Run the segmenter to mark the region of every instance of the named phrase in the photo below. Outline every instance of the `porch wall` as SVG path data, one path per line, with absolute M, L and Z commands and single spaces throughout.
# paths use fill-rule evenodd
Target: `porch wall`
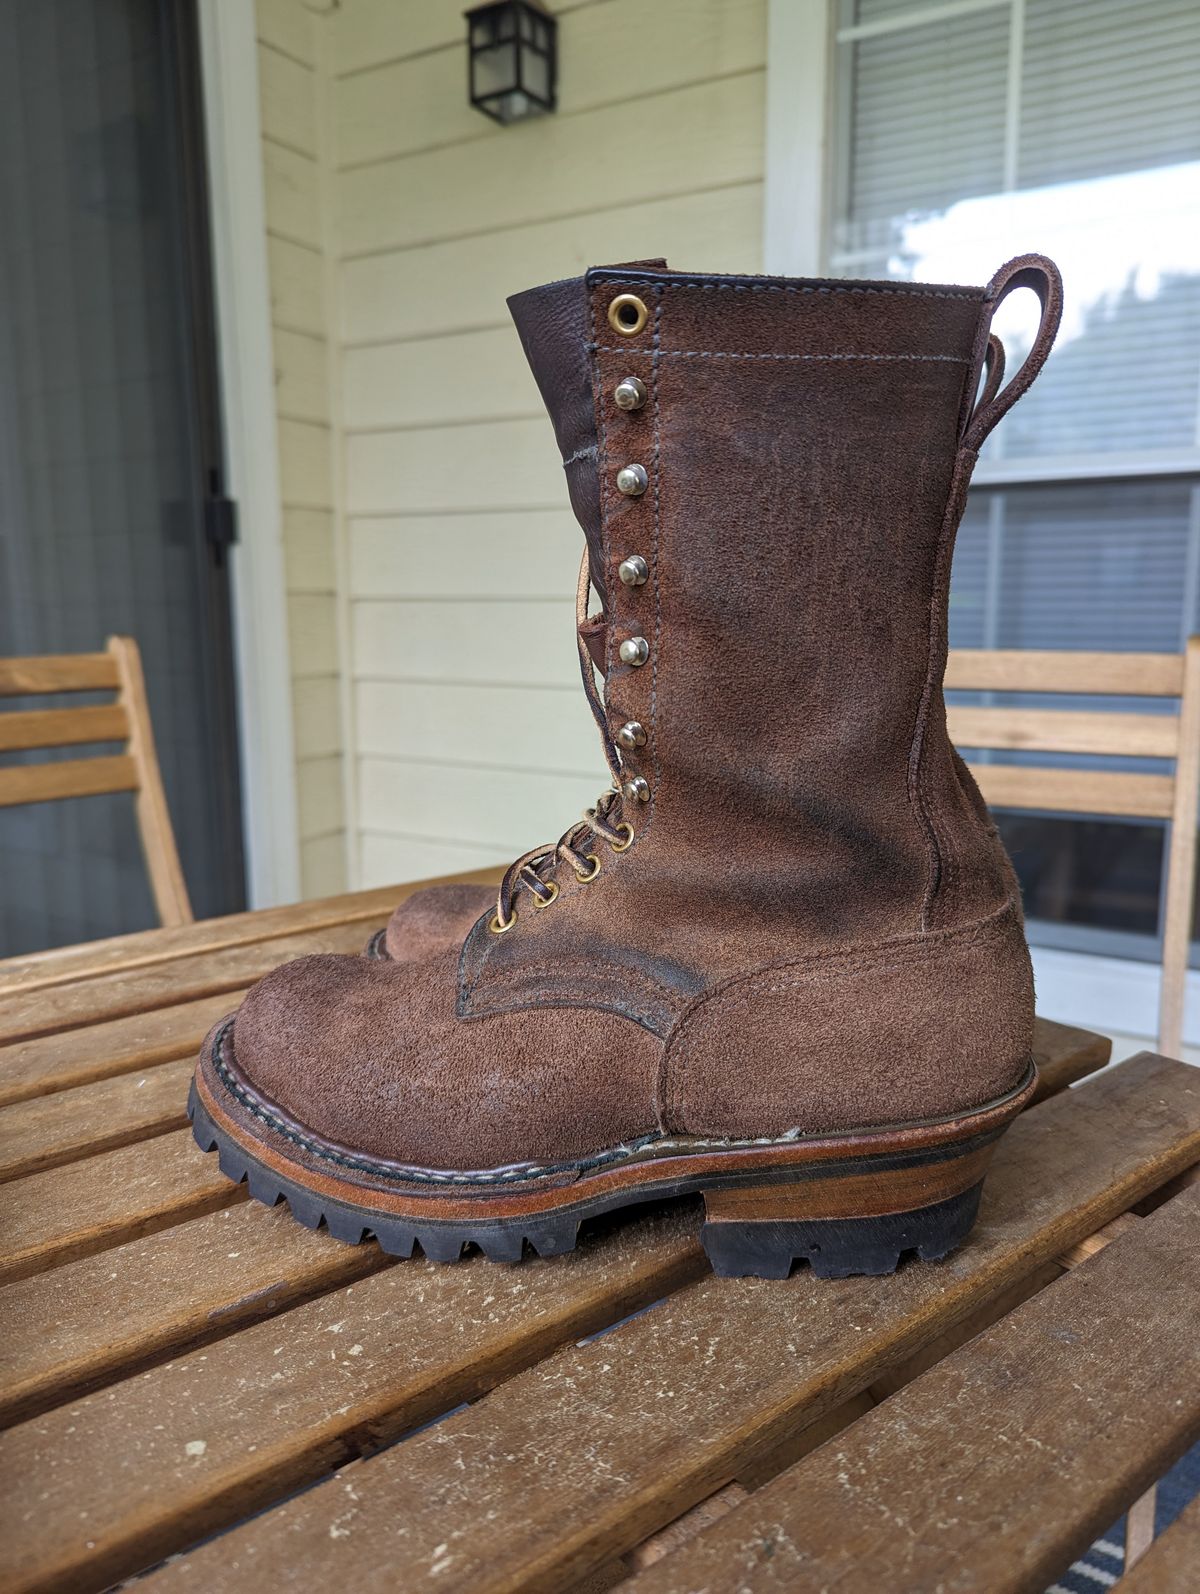
M 302 0 L 256 0 L 261 130 L 292 687 L 303 895 L 333 894 L 349 884 L 343 760 L 346 750 L 342 710 L 343 647 L 340 635 L 336 521 L 336 349 L 330 338 L 335 242 L 328 196 L 332 157 L 328 131 L 324 23 Z
M 319 17 L 297 0 L 258 0 L 271 265 L 306 889 L 329 889 L 343 842 L 342 755 L 348 760 L 350 883 L 368 885 L 498 861 L 559 834 L 606 782 L 604 765 L 578 685 L 571 606 L 581 538 L 568 510 L 558 453 L 503 303 L 507 293 L 608 261 L 666 253 L 672 264 L 710 270 L 760 269 L 766 0 L 591 0 L 559 7 L 560 108 L 556 116 L 502 130 L 467 105 L 462 0 L 351 0 Z

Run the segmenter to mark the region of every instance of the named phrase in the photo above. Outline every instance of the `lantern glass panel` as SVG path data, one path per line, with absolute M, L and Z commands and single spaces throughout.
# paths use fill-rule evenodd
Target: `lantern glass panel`
M 512 90 L 518 84 L 517 47 L 513 41 L 494 45 L 481 51 L 472 58 L 473 83 L 473 97 L 486 99 Z
M 522 57 L 522 84 L 535 99 L 545 102 L 550 100 L 549 62 L 546 57 L 538 54 L 531 50 L 524 50 Z

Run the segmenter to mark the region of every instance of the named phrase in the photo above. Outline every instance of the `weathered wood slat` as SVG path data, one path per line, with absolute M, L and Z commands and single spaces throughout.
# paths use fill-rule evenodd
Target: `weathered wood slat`
M 119 703 L 70 709 L 21 711 L 0 714 L 0 752 L 60 747 L 128 740 L 129 720 L 125 710 Z
M 1184 669 L 1183 654 L 1127 654 L 1024 650 L 980 650 L 951 649 L 945 677 L 946 689 L 1015 691 L 1076 694 L 1178 696 L 1182 692 Z
M 9 1425 L 171 1353 L 189 1349 L 383 1267 L 387 1260 L 373 1243 L 350 1247 L 299 1226 L 283 1207 L 269 1211 L 257 1203 L 245 1202 L 0 1288 L 0 1424 Z
M 950 735 L 957 747 L 1150 757 L 1168 759 L 1177 756 L 1180 722 L 1177 715 L 1154 713 L 1101 713 L 948 705 L 947 720 Z
M 139 1071 L 0 1109 L 0 1182 L 22 1177 L 177 1129 L 186 1124 L 186 1101 L 192 1062 L 188 1058 L 146 1071 Z
M 1008 806 L 1058 812 L 1169 818 L 1173 810 L 1174 784 L 1170 776 L 1119 772 L 972 763 L 968 766 L 989 806 L 1001 808 Z
M 247 1190 L 220 1175 L 215 1158 L 202 1155 L 194 1145 L 189 1128 L 11 1182 L 3 1188 L 4 1223 L 0 1228 L 0 1283 L 18 1279 L 245 1199 Z
M 1200 1192 L 1187 1192 L 954 1354 L 852 1427 L 818 1455 L 783 1474 L 680 1551 L 630 1584 L 637 1594 L 683 1594 L 712 1584 L 756 1591 L 832 1588 L 848 1593 L 941 1586 L 952 1566 L 954 1588 L 965 1594 L 1021 1594 L 1048 1586 L 1200 1433 L 1200 1346 L 1188 1313 L 1200 1267 Z M 1136 1303 L 1137 1332 L 1130 1332 L 1131 1303 Z
M 8 1042 L 119 1018 L 245 987 L 282 963 L 313 952 L 357 953 L 362 950 L 373 928 L 385 921 L 381 914 L 369 920 L 323 927 L 275 939 L 199 954 L 187 959 L 65 985 L 49 995 L 33 990 L 0 1000 L 0 1041 Z
M 1040 1077 L 1034 1101 L 1040 1101 L 1106 1066 L 1111 1057 L 1112 1044 L 1109 1038 L 1078 1028 L 1039 1017 L 1035 1019 L 1033 1053 Z
M 22 696 L 62 692 L 113 689 L 119 684 L 116 662 L 108 652 L 90 654 L 56 655 L 0 658 L 0 696 Z
M 0 807 L 136 790 L 139 784 L 137 768 L 133 759 L 125 754 L 99 757 L 17 765 L 0 769 Z
M 490 884 L 499 878 L 500 870 L 480 869 L 431 880 L 423 880 L 201 921 L 190 925 L 147 931 L 13 958 L 0 963 L 0 995 L 9 996 L 15 993 L 187 958 L 199 954 L 350 922 L 384 921 L 397 904 L 429 885 L 477 881 Z
M 643 1217 L 561 1259 L 531 1260 L 515 1271 L 475 1258 L 452 1268 L 417 1260 L 400 1264 L 186 1356 L 14 1427 L 0 1437 L 0 1544 L 5 1545 L 6 1592 L 67 1587 L 77 1594 L 100 1589 L 181 1546 L 478 1394 L 562 1344 L 599 1330 L 705 1271 L 694 1209 Z
M 214 996 L 90 1026 L 0 1046 L 0 1108 L 45 1095 L 195 1055 L 205 1034 L 218 1020 L 237 1007 L 245 991 L 237 988 Z M 46 1001 L 53 1006 L 52 994 Z
M 412 1587 L 438 1566 L 437 1586 L 473 1590 L 561 1588 L 639 1542 L 730 1481 L 741 1457 L 824 1415 L 949 1326 L 1040 1267 L 1195 1158 L 1200 1148 L 1200 1077 L 1185 1066 L 1145 1055 L 1021 1116 L 997 1154 L 979 1227 L 966 1247 L 938 1267 L 907 1267 L 893 1278 L 822 1281 L 802 1272 L 787 1283 L 704 1279 L 592 1345 L 564 1350 L 472 1407 L 357 1470 L 352 1499 L 336 1478 L 212 1543 L 156 1576 L 213 1590 L 245 1587 L 258 1569 L 296 1563 L 316 1587 L 343 1576 L 345 1535 L 351 1535 L 357 1588 Z M 178 1547 L 186 1531 L 218 1525 L 212 1514 L 193 1507 L 184 1523 L 147 1529 L 147 1509 L 163 1490 L 139 1483 L 126 1466 L 118 1499 L 97 1500 L 88 1519 L 142 1524 L 142 1553 Z M 220 1404 L 220 1385 L 241 1365 L 241 1421 L 256 1433 L 267 1417 L 250 1395 L 258 1377 L 246 1363 L 243 1334 L 240 1361 L 188 1369 L 189 1415 Z M 172 1437 L 152 1452 L 174 1467 L 175 1491 L 201 1482 L 176 1459 L 183 1435 L 163 1385 L 153 1409 Z M 246 1482 L 246 1457 L 225 1452 L 208 1463 L 208 1501 Z M 73 1443 L 83 1469 L 94 1444 L 113 1442 L 112 1430 L 80 1432 L 77 1410 Z M 319 1438 L 292 1431 L 293 1479 L 320 1471 L 300 1456 Z M 80 1533 L 71 1552 L 65 1534 L 55 1543 L 56 1565 L 78 1565 Z M 104 1560 L 96 1575 L 133 1569 L 134 1544 L 126 1540 L 125 1559 Z M 9 1470 L 21 1479 L 26 1464 L 20 1452 Z M 462 1390 L 447 1388 L 445 1410 Z M 52 1487 L 66 1482 L 60 1461 Z M 38 1443 L 51 1443 L 43 1419 Z M 405 1279 L 402 1268 L 381 1277 Z
M 1187 1505 L 1176 1519 L 1155 1541 L 1119 1585 L 1121 1594 L 1194 1594 L 1200 1578 L 1200 1495 Z

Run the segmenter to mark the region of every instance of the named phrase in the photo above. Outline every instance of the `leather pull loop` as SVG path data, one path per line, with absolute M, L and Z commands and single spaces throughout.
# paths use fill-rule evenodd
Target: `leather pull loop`
M 1046 257 L 1034 254 L 1018 256 L 1001 267 L 987 287 L 972 367 L 973 380 L 968 383 L 968 396 L 976 392 L 983 374 L 983 389 L 964 421 L 961 437 L 962 446 L 976 453 L 997 423 L 1030 386 L 1045 363 L 1060 325 L 1062 306 L 1062 280 L 1056 265 Z M 1011 379 L 1001 388 L 1005 364 L 1003 346 L 990 327 L 996 311 L 1009 294 L 1021 288 L 1030 288 L 1037 294 L 1041 307 L 1040 323 L 1028 355 Z

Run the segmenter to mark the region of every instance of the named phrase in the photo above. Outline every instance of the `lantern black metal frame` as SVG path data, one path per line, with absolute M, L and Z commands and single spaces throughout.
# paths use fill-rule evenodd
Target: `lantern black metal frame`
M 468 25 L 468 80 L 470 104 L 503 126 L 557 109 L 557 23 L 555 17 L 530 0 L 494 0 L 464 12 Z M 505 51 L 511 56 L 510 70 L 498 78 L 494 67 Z M 535 87 L 534 73 L 542 80 Z

